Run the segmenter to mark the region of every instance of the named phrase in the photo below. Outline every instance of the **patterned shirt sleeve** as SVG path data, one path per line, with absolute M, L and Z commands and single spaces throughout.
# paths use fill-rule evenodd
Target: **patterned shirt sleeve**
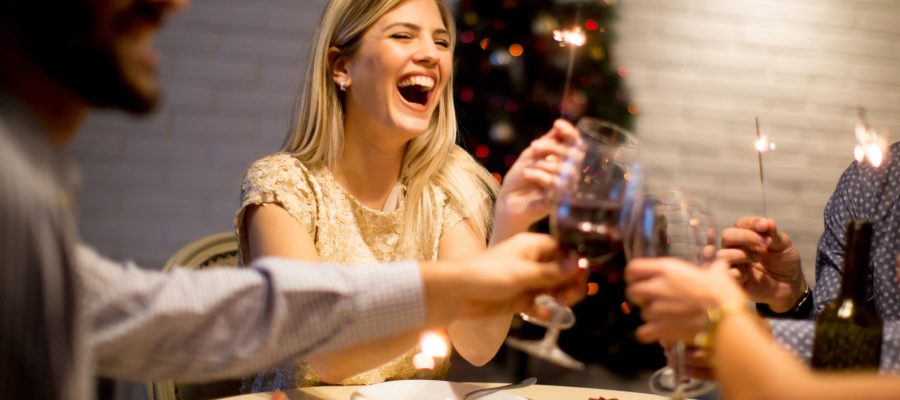
M 177 378 L 183 381 L 209 380 L 243 375 L 275 367 L 319 352 L 343 348 L 359 343 L 421 328 L 425 320 L 423 285 L 416 263 L 400 263 L 357 268 L 315 265 L 275 258 L 259 259 L 243 270 L 231 268 L 195 270 L 177 269 L 167 273 L 140 269 L 130 263 L 118 264 L 101 257 L 83 244 L 77 250 L 78 271 L 83 288 L 80 300 L 89 322 L 88 336 L 95 353 L 98 370 L 103 375 L 127 379 L 156 379 Z

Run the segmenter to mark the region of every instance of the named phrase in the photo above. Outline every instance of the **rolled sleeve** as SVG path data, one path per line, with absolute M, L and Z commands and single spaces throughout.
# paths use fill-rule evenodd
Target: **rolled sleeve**
M 94 350 L 98 372 L 107 376 L 129 379 L 178 379 L 185 382 L 235 377 L 270 368 L 323 351 L 333 350 L 422 328 L 425 322 L 424 288 L 418 265 L 412 262 L 351 268 L 272 258 L 260 259 L 247 268 L 213 268 L 201 270 L 176 269 L 166 273 L 141 269 L 130 263 L 116 263 L 101 257 L 84 245 L 78 251 L 80 281 L 83 287 L 81 300 L 85 306 L 90 343 Z

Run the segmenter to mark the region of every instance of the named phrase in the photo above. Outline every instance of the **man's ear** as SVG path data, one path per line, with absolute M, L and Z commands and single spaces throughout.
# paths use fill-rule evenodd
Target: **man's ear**
M 346 88 L 350 86 L 351 82 L 349 71 L 349 61 L 342 53 L 341 49 L 335 46 L 331 46 L 328 51 L 328 61 L 330 68 L 333 81 L 337 85 Z

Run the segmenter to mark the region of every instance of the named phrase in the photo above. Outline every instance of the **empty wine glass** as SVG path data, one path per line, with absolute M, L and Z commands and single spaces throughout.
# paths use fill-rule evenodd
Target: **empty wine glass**
M 642 196 L 635 209 L 630 230 L 625 242 L 626 252 L 630 258 L 651 257 L 676 257 L 705 267 L 714 259 L 716 250 L 716 230 L 710 213 L 708 204 L 704 197 L 691 197 L 676 189 L 650 190 Z M 685 371 L 685 344 L 679 341 L 674 344 L 673 367 L 663 367 L 652 375 L 649 382 L 651 391 L 657 394 L 670 396 L 674 398 L 694 397 L 715 390 L 714 382 L 688 377 Z
M 621 250 L 625 232 L 630 221 L 632 202 L 643 181 L 643 175 L 635 162 L 639 143 L 628 131 L 614 124 L 593 118 L 581 118 L 576 126 L 580 133 L 580 144 L 563 159 L 559 177 L 559 184 L 552 196 L 554 204 L 551 214 L 551 233 L 557 238 L 559 246 L 559 258 L 563 268 L 600 269 Z M 551 295 L 539 295 L 535 300 L 536 306 L 547 311 L 551 318 L 545 319 L 532 315 L 522 314 L 524 320 L 548 328 L 544 338 L 540 340 L 507 339 L 507 344 L 515 348 L 565 367 L 581 369 L 584 365 L 558 348 L 557 340 L 561 329 L 567 329 L 574 324 L 575 318 L 571 308 L 560 305 Z

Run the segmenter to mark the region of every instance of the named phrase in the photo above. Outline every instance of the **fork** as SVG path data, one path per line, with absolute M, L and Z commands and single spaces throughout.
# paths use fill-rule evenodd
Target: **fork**
M 516 383 L 500 386 L 475 390 L 464 395 L 461 400 L 472 400 L 480 398 L 499 391 L 521 388 L 533 385 L 538 381 L 535 377 L 530 377 Z

